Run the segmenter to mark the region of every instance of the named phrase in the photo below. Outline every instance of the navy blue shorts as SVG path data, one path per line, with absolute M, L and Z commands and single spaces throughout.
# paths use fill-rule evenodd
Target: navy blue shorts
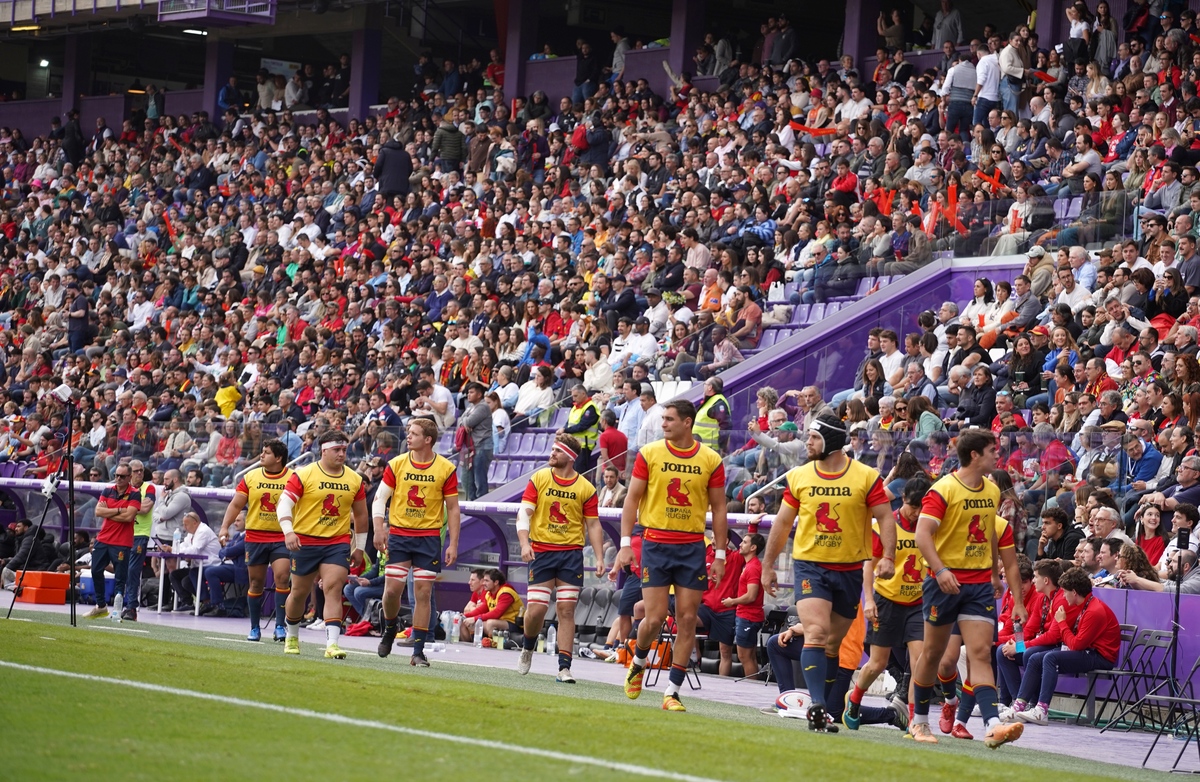
M 764 623 L 753 621 L 740 617 L 736 617 L 735 626 L 735 645 L 739 647 L 753 649 L 758 647 L 759 643 L 759 633 Z
M 994 592 L 991 582 L 979 584 L 960 584 L 958 595 L 952 595 L 942 592 L 934 578 L 927 576 L 923 583 L 923 615 L 925 621 L 934 626 L 943 626 L 957 622 L 973 620 L 995 622 L 996 610 Z
M 437 573 L 442 570 L 441 549 L 441 535 L 425 536 L 416 536 L 389 534 L 388 543 L 388 564 L 398 565 L 408 562 L 413 570 L 425 570 Z
M 733 646 L 735 640 L 736 616 L 734 610 L 716 612 L 706 605 L 701 604 L 697 612 L 698 624 L 703 627 L 709 638 L 727 646 Z
M 625 580 L 621 593 L 619 605 L 618 615 L 632 617 L 636 603 L 642 600 L 642 585 L 641 580 L 630 574 Z
M 530 565 L 529 584 L 539 584 L 555 581 L 559 581 L 571 586 L 582 587 L 584 580 L 584 561 L 582 548 L 578 549 L 558 550 L 536 552 L 534 560 Z
M 245 560 L 248 567 L 268 565 L 279 559 L 291 559 L 292 553 L 287 548 L 283 541 L 275 542 L 246 542 L 245 547 Z
M 861 566 L 851 570 L 833 570 L 814 562 L 799 560 L 794 560 L 793 566 L 795 598 L 797 602 L 807 599 L 821 599 L 831 602 L 833 611 L 842 617 L 853 619 L 858 616 L 858 608 L 862 594 L 863 574 Z
M 323 545 L 303 546 L 299 551 L 291 552 L 291 571 L 294 576 L 307 576 L 317 571 L 321 565 L 326 564 L 336 565 L 349 570 L 351 558 L 351 546 L 349 542 Z
M 877 609 L 877 620 L 868 626 L 866 640 L 869 645 L 899 649 L 911 641 L 923 640 L 924 630 L 921 603 L 906 605 L 894 602 L 876 593 L 874 597 Z
M 674 587 L 703 591 L 708 587 L 708 581 L 705 544 L 702 540 L 691 543 L 663 543 L 644 540 L 642 552 L 642 588 Z

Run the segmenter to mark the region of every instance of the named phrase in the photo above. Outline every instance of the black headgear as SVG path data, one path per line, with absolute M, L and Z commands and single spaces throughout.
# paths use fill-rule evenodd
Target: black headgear
M 848 441 L 848 433 L 842 421 L 834 414 L 830 412 L 823 412 L 812 421 L 809 431 L 821 437 L 823 444 L 822 452 L 818 455 L 818 459 L 824 459 L 835 452 L 841 451 L 846 445 Z

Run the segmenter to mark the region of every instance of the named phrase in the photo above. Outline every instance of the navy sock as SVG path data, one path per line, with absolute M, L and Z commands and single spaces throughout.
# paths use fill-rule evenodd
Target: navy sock
M 965 725 L 969 720 L 976 703 L 977 699 L 973 686 L 968 682 L 963 682 L 961 695 L 955 719 Z
M 523 641 L 523 649 L 529 651 L 534 651 L 536 647 L 537 642 L 537 638 L 526 635 Z
M 275 588 L 276 623 L 276 627 L 281 627 L 286 625 L 286 604 L 287 598 L 290 593 L 290 588 L 285 589 Z
M 801 664 L 806 684 L 809 690 L 813 704 L 824 707 L 828 664 L 824 646 L 806 646 L 801 651 Z
M 990 726 L 993 722 L 999 718 L 998 709 L 999 709 L 997 689 L 992 685 L 981 685 L 974 688 L 975 698 L 979 705 L 982 719 L 984 720 L 985 726 Z
M 566 651 L 559 651 L 557 655 L 558 659 L 558 666 L 559 670 L 571 668 L 572 660 L 572 656 L 570 652 Z
M 259 629 L 263 599 L 262 593 L 256 594 L 251 594 L 247 593 L 248 613 L 251 627 L 255 629 Z
M 425 628 L 419 628 L 414 625 L 412 629 L 412 639 L 414 640 L 413 655 L 424 656 L 424 645 L 429 631 Z
M 933 685 L 923 685 L 915 681 L 913 683 L 914 709 L 914 714 L 920 716 L 928 716 L 933 695 L 934 689 Z
M 951 702 L 957 698 L 957 674 L 953 675 L 950 679 L 943 679 L 940 674 L 938 675 L 939 689 L 946 701 Z

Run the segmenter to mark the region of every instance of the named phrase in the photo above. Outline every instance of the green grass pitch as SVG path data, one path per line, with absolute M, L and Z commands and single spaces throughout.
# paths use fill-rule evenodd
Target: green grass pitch
M 299 658 L 283 656 L 280 644 L 251 645 L 208 640 L 199 632 L 142 624 L 145 634 L 71 628 L 62 615 L 25 613 L 36 620 L 0 622 L 0 662 L 145 683 L 385 724 L 347 723 L 99 681 L 49 675 L 0 665 L 0 685 L 9 729 L 0 745 L 0 778 L 16 780 L 341 779 L 385 773 L 401 779 L 596 780 L 694 777 L 709 780 L 758 780 L 808 776 L 910 781 L 1016 779 L 1053 774 L 1058 782 L 1159 778 L 1163 775 L 1008 746 L 991 753 L 979 742 L 944 742 L 936 748 L 916 748 L 895 730 L 864 729 L 855 735 L 809 735 L 800 722 L 759 715 L 755 710 L 686 698 L 687 715 L 661 712 L 659 694 L 652 690 L 630 703 L 615 686 L 584 682 L 565 688 L 546 676 L 518 677 L 513 670 L 453 664 L 436 654 L 430 670 L 411 670 L 402 654 L 385 661 L 362 653 L 340 662 L 321 659 L 322 643 L 307 641 Z M 645 775 L 585 762 L 580 758 L 643 768 Z M 545 757 L 516 750 L 528 747 L 575 757 Z M 387 730 L 386 725 L 436 733 L 439 737 Z M 476 745 L 475 739 L 499 742 L 508 748 Z

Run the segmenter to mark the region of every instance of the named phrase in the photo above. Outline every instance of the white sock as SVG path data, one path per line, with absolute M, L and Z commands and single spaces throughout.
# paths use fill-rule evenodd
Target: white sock
M 645 657 L 640 657 L 635 655 L 632 661 L 633 664 L 643 668 L 646 666 L 647 658 Z
M 998 717 L 995 717 L 985 721 L 985 729 L 987 732 L 991 732 L 993 728 L 1000 726 L 1003 724 Z
M 680 690 L 680 686 L 672 682 L 668 682 L 664 692 L 665 696 L 679 695 Z
M 332 645 L 337 643 L 339 636 L 340 638 L 341 628 L 340 623 L 336 623 L 332 624 L 326 624 L 327 641 L 327 645 Z
M 928 724 L 928 714 L 914 714 L 912 724 Z
M 291 638 L 298 638 L 300 625 L 298 623 L 294 624 L 285 621 L 286 637 Z

